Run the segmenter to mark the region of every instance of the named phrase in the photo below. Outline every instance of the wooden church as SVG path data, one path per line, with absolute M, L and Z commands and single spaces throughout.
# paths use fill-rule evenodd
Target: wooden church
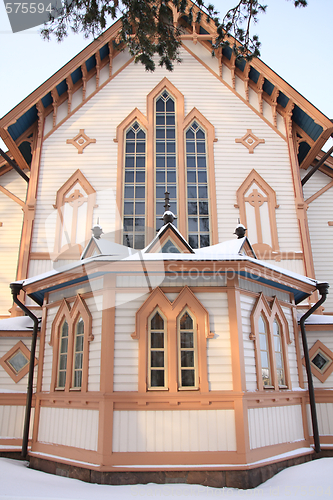
M 332 122 L 258 58 L 248 63 L 236 60 L 228 47 L 211 56 L 211 45 L 217 34 L 205 20 L 193 25 L 170 2 L 174 23 L 183 26 L 181 61 L 171 73 L 159 67 L 149 74 L 116 42 L 120 20 L 0 120 L 0 135 L 9 150 L 0 154 L 0 249 L 1 253 L 0 316 L 0 455 L 27 449 L 31 467 L 99 483 L 184 482 L 220 486 L 255 486 L 288 464 L 311 459 L 319 447 L 328 454 L 333 448 L 333 298 L 322 291 L 321 282 L 333 282 L 333 158 L 321 150 L 333 132 Z M 307 312 L 305 342 L 302 338 L 299 320 Z

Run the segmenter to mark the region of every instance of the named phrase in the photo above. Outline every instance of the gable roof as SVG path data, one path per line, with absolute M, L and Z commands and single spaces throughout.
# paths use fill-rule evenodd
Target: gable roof
M 162 227 L 154 238 L 151 243 L 141 252 L 145 254 L 150 253 L 163 253 L 163 247 L 168 240 L 172 242 L 177 249 L 179 249 L 179 253 L 195 253 L 190 245 L 173 224 L 170 222 L 162 226 Z M 173 252 L 166 252 L 169 253 L 175 253 Z
M 14 108 L 0 120 L 0 134 L 17 163 L 23 163 L 20 153 L 28 164 L 31 159 L 29 149 L 20 147 L 22 151 L 18 151 L 13 143 L 19 142 L 25 134 L 37 125 L 38 120 L 42 115 L 46 116 L 54 110 L 52 105 L 55 99 L 59 105 L 66 98 L 67 94 L 82 86 L 88 80 L 99 72 L 120 51 L 116 41 L 122 20 L 118 20 L 107 30 Z M 235 60 L 230 48 L 226 47 L 217 55 L 220 59 L 221 65 L 225 64 L 232 70 L 233 74 L 248 82 L 249 86 L 257 92 L 261 92 L 265 100 L 274 104 L 281 113 L 292 117 L 293 122 L 302 132 L 302 137 L 299 158 L 302 167 L 307 168 L 315 158 L 333 131 L 333 123 L 321 112 L 278 75 L 260 59 L 253 59 L 250 63 Z M 214 23 L 206 23 L 205 16 L 201 17 L 199 32 L 191 31 L 189 25 L 187 33 L 183 35 L 183 39 L 194 39 L 204 44 L 211 50 L 211 43 L 216 35 L 216 28 Z M 0 175 L 10 168 L 2 158 L 0 158 Z M 199 8 L 193 5 L 194 12 Z

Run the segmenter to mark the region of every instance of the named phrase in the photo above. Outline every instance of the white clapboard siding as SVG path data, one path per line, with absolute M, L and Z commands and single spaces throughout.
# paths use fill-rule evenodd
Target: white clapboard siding
M 209 314 L 210 324 L 210 331 L 214 333 L 214 338 L 207 341 L 207 363 L 209 388 L 211 391 L 218 390 L 233 390 L 231 350 L 228 304 L 227 293 L 218 293 L 214 294 L 201 292 L 203 293 L 195 293 L 197 298 L 207 310 Z
M 305 326 L 306 332 L 309 351 L 314 344 L 319 340 L 329 349 L 333 352 L 333 331 L 313 331 L 307 330 L 306 325 Z M 312 376 L 314 387 L 318 389 L 333 389 L 333 371 L 326 379 L 323 383 L 313 374 Z M 307 378 L 305 366 L 303 364 L 303 374 L 305 386 L 307 389 Z M 300 336 L 301 353 L 302 359 L 304 355 L 303 352 L 302 342 Z
M 333 256 L 332 252 L 333 238 L 333 227 L 329 226 L 328 222 L 333 220 L 333 188 L 331 188 L 308 205 L 307 213 L 314 266 L 316 279 L 322 281 L 328 281 L 332 289 L 333 283 Z M 317 172 L 304 186 L 304 194 L 305 200 L 311 196 L 329 183 L 332 179 L 321 172 Z M 333 314 L 333 293 L 328 294 L 324 305 L 325 312 Z
M 0 192 L 0 221 L 2 225 L 0 229 L 0 248 L 1 262 L 0 285 L 0 315 L 10 315 L 9 310 L 12 305 L 12 297 L 9 287 L 9 283 L 16 280 L 16 276 L 18 260 L 18 252 L 20 244 L 23 218 L 23 211 L 21 206 L 7 196 L 2 192 Z M 1 176 L 0 185 L 12 193 L 24 202 L 26 197 L 27 183 L 13 170 Z
M 115 411 L 113 421 L 113 452 L 184 452 L 207 451 L 236 451 L 235 415 L 233 410 L 173 410 L 171 411 Z
M 115 325 L 114 354 L 114 391 L 138 391 L 138 340 L 132 339 L 131 335 L 135 330 L 135 316 L 137 311 L 147 297 L 147 294 L 123 293 L 116 293 L 116 300 Z
M 249 338 L 251 331 L 251 325 L 250 316 L 254 306 L 255 302 L 255 298 L 245 295 L 241 295 L 241 307 L 242 325 L 243 337 L 244 359 L 245 370 L 246 384 L 246 390 L 251 391 L 257 390 L 257 377 L 256 373 L 255 350 L 254 341 Z
M 299 382 L 297 362 L 294 328 L 292 312 L 290 308 L 286 307 L 282 307 L 283 312 L 287 320 L 289 329 L 291 344 L 287 344 L 288 356 L 290 375 L 290 377 L 292 388 L 299 388 Z
M 45 140 L 42 151 L 37 206 L 32 247 L 32 251 L 44 251 L 53 246 L 56 217 L 53 205 L 57 191 L 79 167 L 97 193 L 96 203 L 98 207 L 94 209 L 94 221 L 99 216 L 104 232 L 114 231 L 117 214 L 115 203 L 116 195 L 118 145 L 114 141 L 117 127 L 136 107 L 146 115 L 146 96 L 165 76 L 185 95 L 185 115 L 195 107 L 214 125 L 218 142 L 214 143 L 219 237 L 220 241 L 232 238 L 239 210 L 234 207 L 236 200 L 236 191 L 253 168 L 265 179 L 276 192 L 279 207 L 276 211 L 280 250 L 301 250 L 287 144 L 265 121 L 186 51 L 181 50 L 183 64 L 176 65 L 172 74 L 159 67 L 151 74 L 146 73 L 143 67 L 131 63 Z M 251 156 L 244 145 L 235 143 L 235 139 L 244 136 L 246 129 L 252 129 L 253 133 L 265 140 L 265 144 L 260 144 Z M 90 144 L 80 156 L 73 145 L 66 143 L 67 139 L 75 137 L 80 129 L 84 129 L 87 135 L 96 140 L 96 144 Z M 116 58 L 115 64 L 127 57 L 125 53 Z M 210 65 L 211 55 L 207 49 L 206 60 Z M 198 95 L 199 88 L 205 88 L 204 96 Z M 189 74 L 196 76 L 189 79 Z
M 319 433 L 322 436 L 333 436 L 333 403 L 316 403 L 316 408 Z M 309 403 L 306 408 L 307 410 L 308 424 L 308 428 L 310 436 L 313 436 L 312 422 L 311 417 L 311 409 Z
M 14 381 L 2 366 L 0 366 L 0 391 L 3 390 L 13 392 L 22 392 L 26 393 L 28 380 L 28 373 L 17 382 Z M 7 338 L 3 337 L 2 336 L 0 346 L 0 358 L 7 354 L 9 350 L 13 347 L 21 340 L 30 351 L 31 347 L 31 338 L 27 337 L 22 338 L 16 337 L 11 337 Z M 39 354 L 39 339 L 37 339 L 36 350 L 35 356 L 38 360 Z M 34 379 L 33 386 L 36 387 L 37 369 L 37 364 L 34 369 Z
M 87 293 L 94 291 L 98 292 L 98 291 L 103 289 L 103 278 L 99 278 L 97 279 L 92 279 L 85 282 L 69 288 L 65 288 L 64 290 L 60 289 L 54 292 L 49 295 L 48 302 L 50 303 L 67 298 L 74 297 L 78 294 L 82 294 Z M 100 304 L 101 307 L 103 305 L 98 298 L 95 299 L 97 300 L 96 304 Z M 100 296 L 96 293 L 96 297 Z
M 258 293 L 262 292 L 265 296 L 272 297 L 276 296 L 278 299 L 283 301 L 290 302 L 290 299 L 289 294 L 270 287 L 263 286 L 262 284 L 242 279 L 239 279 L 239 284 L 240 288 L 246 290 Z
M 41 407 L 40 412 L 38 435 L 38 442 L 45 443 L 55 444 L 90 450 L 97 451 L 98 437 L 98 426 L 99 414 L 98 410 L 89 410 L 73 409 L 55 408 Z
M 283 406 L 249 409 L 248 414 L 250 441 L 250 448 L 253 449 L 273 445 L 300 441 L 304 439 L 302 415 L 301 405 L 295 405 L 291 406 Z
M 22 406 L 0 405 L 0 439 L 3 438 L 17 438 L 19 439 L 23 437 L 23 433 L 26 407 Z M 33 435 L 31 434 L 33 425 L 35 408 L 31 408 L 31 413 L 29 435 L 29 439 Z

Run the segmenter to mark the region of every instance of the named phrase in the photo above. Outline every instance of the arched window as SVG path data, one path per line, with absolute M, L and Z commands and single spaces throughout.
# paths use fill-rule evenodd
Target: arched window
M 175 100 L 166 89 L 155 99 L 155 152 L 156 156 L 155 160 L 156 168 L 156 191 L 155 195 L 156 203 L 156 229 L 160 229 L 164 223 L 161 219 L 165 210 L 164 205 L 165 193 L 167 190 L 170 194 L 170 210 L 178 215 L 177 190 L 177 166 L 176 143 L 176 107 Z M 174 226 L 178 222 L 174 220 Z
M 65 391 L 74 390 L 87 391 L 88 387 L 88 368 L 89 342 L 93 340 L 92 329 L 92 320 L 91 315 L 83 299 L 78 294 L 73 303 L 64 299 L 63 300 L 53 321 L 52 326 L 50 344 L 53 348 L 53 359 L 51 383 L 51 390 L 61 390 Z
M 181 314 L 177 321 L 178 343 L 178 358 L 179 388 L 180 389 L 198 388 L 197 352 L 196 333 L 196 322 L 189 312 L 187 310 Z
M 206 135 L 204 129 L 200 127 L 197 121 L 193 121 L 191 125 L 186 132 L 186 164 L 187 186 L 187 197 L 188 233 L 189 243 L 192 248 L 198 248 L 205 247 L 210 245 L 210 230 L 209 207 L 208 184 L 206 150 Z
M 272 386 L 271 379 L 270 356 L 269 342 L 268 339 L 267 324 L 265 320 L 261 314 L 258 323 L 258 328 L 260 349 L 261 371 L 262 380 L 263 386 Z
M 58 373 L 58 377 L 57 388 L 65 388 L 66 380 L 67 361 L 68 347 L 68 324 L 65 319 L 61 327 L 61 334 L 59 340 L 59 360 Z
M 207 340 L 215 335 L 209 331 L 209 315 L 207 311 L 189 288 L 185 286 L 172 303 L 157 286 L 136 313 L 136 328 L 131 338 L 139 340 L 139 392 L 145 392 L 149 390 L 168 390 L 170 394 L 186 390 L 199 390 L 203 392 L 208 392 L 207 356 Z
M 177 217 L 174 223 L 193 248 L 197 248 L 218 243 L 214 163 L 214 149 L 215 133 L 214 128 L 206 118 L 194 107 L 185 117 L 184 106 L 184 96 L 165 78 L 147 95 L 147 118 L 136 108 L 117 127 L 118 157 L 118 178 L 117 203 L 121 217 L 116 223 L 118 229 L 117 242 L 139 248 L 149 243 L 163 224 L 161 218 L 164 212 L 165 192 L 169 191 L 170 207 Z M 136 179 L 137 171 L 133 173 L 135 158 L 143 158 L 135 152 L 135 134 L 132 128 L 136 122 L 142 134 L 142 143 L 144 143 L 143 134 L 145 134 L 145 186 L 143 186 L 143 173 L 140 181 Z M 138 193 L 143 193 L 140 187 L 145 187 L 145 199 L 139 198 Z M 145 219 L 145 232 L 141 228 L 142 220 Z
M 75 329 L 74 348 L 73 371 L 73 382 L 72 386 L 75 388 L 81 388 L 82 382 L 83 357 L 84 345 L 84 322 L 81 316 L 76 324 Z
M 146 200 L 145 181 L 146 183 L 146 134 L 144 130 L 136 120 L 128 129 L 126 133 L 125 146 L 124 190 L 123 223 L 124 227 L 123 236 L 123 244 L 127 246 L 142 249 L 145 245 L 145 232 Z
M 287 345 L 291 343 L 288 323 L 276 296 L 270 306 L 264 295 L 261 293 L 257 301 L 251 314 L 251 323 L 252 331 L 250 338 L 254 343 L 258 390 L 273 389 L 277 390 L 291 388 L 288 358 L 288 352 Z
M 148 329 L 149 333 L 148 340 L 148 389 L 168 389 L 167 366 L 167 352 L 166 321 L 163 317 L 161 311 L 157 310 L 148 318 Z
M 283 350 L 282 345 L 281 332 L 281 328 L 276 317 L 273 322 L 273 336 L 275 356 L 277 374 L 277 378 L 278 384 L 281 387 L 286 385 L 285 376 L 285 367 Z

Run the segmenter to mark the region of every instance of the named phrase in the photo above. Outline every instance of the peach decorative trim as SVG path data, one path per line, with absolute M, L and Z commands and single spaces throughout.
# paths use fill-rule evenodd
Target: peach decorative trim
M 254 154 L 254 149 L 260 144 L 266 143 L 264 139 L 260 139 L 253 133 L 251 129 L 247 129 L 247 133 L 241 138 L 239 139 L 235 139 L 235 142 L 243 144 L 244 146 L 248 148 L 250 154 Z
M 22 207 L 25 207 L 25 203 L 20 199 L 8 190 L 2 186 L 0 186 L 0 191 L 11 199 L 17 203 Z
M 239 208 L 240 214 L 240 222 L 247 227 L 246 207 L 245 203 L 249 203 L 254 206 L 255 210 L 256 225 L 257 231 L 257 243 L 253 245 L 254 250 L 259 253 L 264 254 L 268 251 L 279 251 L 277 228 L 275 212 L 275 209 L 280 208 L 276 200 L 276 196 L 275 192 L 259 174 L 253 169 L 236 192 L 237 204 L 234 208 Z M 268 245 L 263 243 L 262 228 L 260 213 L 260 205 L 266 202 L 268 203 L 272 248 Z M 266 195 L 265 199 L 255 188 L 252 194 L 247 198 L 245 198 L 245 194 L 250 188 L 252 184 L 257 184 Z
M 260 293 L 255 305 L 251 314 L 251 329 L 250 340 L 254 340 L 255 346 L 256 368 L 258 390 L 264 390 L 261 371 L 261 362 L 258 325 L 259 318 L 262 314 L 266 320 L 267 328 L 267 336 L 271 373 L 272 385 L 274 390 L 278 391 L 279 389 L 277 377 L 277 370 L 275 356 L 275 351 L 273 335 L 273 323 L 276 318 L 281 330 L 281 336 L 280 334 L 282 348 L 286 386 L 289 390 L 291 387 L 287 344 L 291 343 L 288 323 L 277 298 L 275 297 L 271 306 L 271 308 L 263 293 Z
M 26 169 L 30 170 L 30 168 L 27 163 L 17 145 L 10 135 L 6 129 L 0 128 L 0 136 L 8 148 L 10 153 L 12 154 L 15 161 L 20 168 L 22 170 Z
M 165 384 L 169 389 L 169 393 L 177 393 L 179 389 L 177 361 L 178 357 L 177 348 L 177 320 L 187 307 L 196 322 L 197 330 L 198 366 L 197 366 L 200 383 L 200 391 L 204 393 L 208 391 L 207 356 L 207 339 L 214 337 L 214 333 L 210 332 L 209 325 L 209 314 L 190 289 L 186 286 L 181 291 L 173 302 L 170 302 L 166 296 L 158 286 L 154 290 L 136 313 L 136 328 L 131 338 L 139 340 L 139 392 L 144 393 L 147 391 L 148 343 L 148 324 L 147 322 L 153 311 L 158 309 L 166 319 L 166 324 L 168 344 L 166 348 L 168 352 L 168 367 L 169 379 Z
M 30 351 L 22 341 L 20 341 L 8 351 L 0 360 L 0 364 L 8 374 L 12 378 L 15 383 L 19 382 L 29 371 L 30 357 Z M 14 369 L 10 364 L 9 361 L 17 352 L 21 351 L 24 356 L 27 360 L 27 364 L 23 368 L 17 372 Z M 38 361 L 36 357 L 35 360 L 34 365 L 36 365 Z
M 72 386 L 72 379 L 74 351 L 75 330 L 77 321 L 82 317 L 84 324 L 84 344 L 83 349 L 82 378 L 81 393 L 86 392 L 88 385 L 88 367 L 89 343 L 95 338 L 92 334 L 92 318 L 90 312 L 81 296 L 77 295 L 71 310 L 68 302 L 64 298 L 53 321 L 49 345 L 53 346 L 53 362 L 52 366 L 51 391 L 55 391 L 57 384 L 59 356 L 59 344 L 62 324 L 65 319 L 68 324 L 68 341 L 67 362 L 65 392 L 68 392 Z
M 333 352 L 327 347 L 318 339 L 309 351 L 311 370 L 312 374 L 318 378 L 323 384 L 333 371 Z M 325 371 L 321 371 L 312 361 L 315 356 L 320 353 L 321 350 L 324 356 L 324 357 L 328 359 L 328 364 L 324 370 Z M 305 360 L 303 356 L 302 363 L 305 367 Z
M 56 199 L 56 203 L 52 206 L 58 211 L 58 215 L 56 224 L 55 241 L 55 245 L 54 250 L 56 259 L 61 251 L 70 250 L 76 245 L 76 238 L 78 211 L 78 207 L 83 203 L 87 202 L 86 225 L 86 230 L 85 239 L 90 240 L 90 229 L 92 225 L 93 213 L 93 209 L 96 208 L 95 202 L 96 200 L 96 192 L 81 171 L 77 170 L 63 185 L 57 192 Z M 61 248 L 62 235 L 64 228 L 63 210 L 66 203 L 71 203 L 74 205 L 71 228 L 71 233 L 68 239 L 67 245 Z M 69 197 L 66 196 L 70 190 L 74 187 L 76 183 L 79 183 L 85 194 L 86 198 L 81 192 L 77 190 Z M 70 258 L 70 256 L 65 257 Z
M 313 201 L 323 194 L 333 186 L 333 180 L 332 180 L 317 192 L 306 200 L 305 201 L 306 204 L 308 205 Z
M 66 143 L 69 144 L 73 144 L 78 150 L 78 154 L 83 154 L 83 150 L 90 144 L 92 143 L 96 143 L 96 139 L 92 139 L 87 136 L 84 131 L 84 129 L 80 129 L 78 134 L 72 139 L 67 139 Z

